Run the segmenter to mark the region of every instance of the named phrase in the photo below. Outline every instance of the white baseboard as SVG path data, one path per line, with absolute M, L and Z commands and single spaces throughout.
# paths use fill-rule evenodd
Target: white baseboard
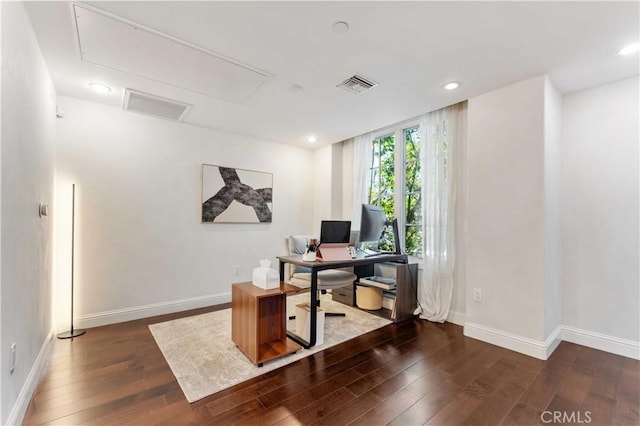
M 447 317 L 446 321 L 460 326 L 464 326 L 465 324 L 466 318 L 465 314 L 460 312 L 454 311 L 450 311 Z
M 50 358 L 50 352 L 52 347 L 54 335 L 54 331 L 51 329 L 48 335 L 42 345 L 38 355 L 22 387 L 15 403 L 7 419 L 7 425 L 18 425 L 22 424 L 26 411 L 37 386 L 39 384 Z
M 546 360 L 560 343 L 561 327 L 556 328 L 545 341 L 540 341 L 524 337 L 478 324 L 468 322 L 464 324 L 464 335 L 473 338 L 531 356 L 539 359 Z
M 545 341 L 546 351 L 546 359 L 548 359 L 562 341 L 563 341 L 562 336 L 562 326 L 558 326 Z
M 231 302 L 231 292 L 212 295 L 146 305 L 91 314 L 78 317 L 75 320 L 74 328 L 90 328 L 161 315 L 178 312 Z
M 562 326 L 562 340 L 619 355 L 635 359 L 640 361 L 640 342 L 633 341 L 577 328 L 568 326 Z

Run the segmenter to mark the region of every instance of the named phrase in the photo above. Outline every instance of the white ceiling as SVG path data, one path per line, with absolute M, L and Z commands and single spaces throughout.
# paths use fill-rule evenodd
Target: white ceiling
M 311 148 L 336 142 L 413 117 L 523 79 L 547 73 L 560 91 L 566 93 L 640 74 L 638 55 L 620 56 L 615 53 L 626 44 L 639 41 L 639 2 L 152 2 L 93 2 L 80 4 L 83 8 L 102 11 L 182 44 L 181 49 L 194 49 L 220 55 L 267 75 L 264 82 L 241 102 L 229 102 L 184 86 L 179 80 L 180 61 L 162 49 L 137 49 L 136 40 L 126 31 L 105 40 L 103 45 L 140 55 L 139 61 L 152 63 L 157 75 L 151 78 L 121 68 L 97 65 L 81 58 L 72 2 L 25 2 L 58 94 L 122 107 L 125 87 L 193 105 L 184 122 Z M 380 84 L 369 91 L 356 96 L 335 86 L 356 72 Z M 189 81 L 205 81 L 216 78 L 205 65 L 198 69 L 188 68 Z M 91 91 L 87 83 L 102 80 L 114 90 L 104 97 Z M 335 33 L 331 25 L 337 21 L 349 22 L 349 32 Z M 463 82 L 460 88 L 449 93 L 440 87 L 451 80 Z M 305 141 L 308 134 L 315 134 L 319 141 L 312 147 Z M 95 26 L 94 40 L 99 40 L 102 27 Z M 303 87 L 301 94 L 290 89 L 294 85 Z

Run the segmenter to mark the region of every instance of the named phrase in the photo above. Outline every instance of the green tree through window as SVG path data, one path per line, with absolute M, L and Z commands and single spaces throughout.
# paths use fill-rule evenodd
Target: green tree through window
M 381 206 L 388 218 L 394 218 L 395 169 L 394 142 L 395 138 L 393 134 L 377 138 L 373 142 L 373 150 L 370 182 L 371 182 L 368 199 L 369 204 Z M 386 231 L 379 245 L 379 249 L 384 250 L 393 250 L 393 235 Z
M 368 198 L 368 203 L 382 207 L 389 219 L 397 218 L 399 222 L 400 237 L 407 253 L 414 256 L 421 257 L 423 252 L 422 207 L 422 178 L 420 160 L 420 134 L 418 125 L 413 127 L 396 129 L 373 140 L 372 145 L 372 163 L 370 169 L 370 184 Z M 391 226 L 383 236 L 378 248 L 382 250 L 393 250 L 394 246 Z
M 405 245 L 407 253 L 417 257 L 422 257 L 423 240 L 422 215 L 422 180 L 420 158 L 420 135 L 418 126 L 404 130 L 404 145 L 405 159 L 404 163 L 405 173 L 404 204 L 404 209 Z

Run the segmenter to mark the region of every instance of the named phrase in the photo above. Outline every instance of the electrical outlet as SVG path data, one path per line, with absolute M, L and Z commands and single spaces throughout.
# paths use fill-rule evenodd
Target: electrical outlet
M 483 299 L 483 290 L 478 288 L 474 288 L 473 291 L 473 300 L 476 302 L 482 303 Z
M 15 342 L 11 344 L 11 367 L 10 372 L 12 375 L 14 371 L 16 366 L 17 361 L 16 348 L 17 346 Z
M 239 271 L 240 267 L 239 265 L 234 265 L 234 269 L 233 274 L 237 276 L 238 274 L 239 276 Z

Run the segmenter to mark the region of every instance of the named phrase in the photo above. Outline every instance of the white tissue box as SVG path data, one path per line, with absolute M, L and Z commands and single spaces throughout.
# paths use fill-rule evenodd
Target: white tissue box
M 278 288 L 280 285 L 278 272 L 270 268 L 271 263 L 268 259 L 264 259 L 259 262 L 261 266 L 253 270 L 253 276 L 252 281 L 253 285 L 261 288 L 267 290 Z

